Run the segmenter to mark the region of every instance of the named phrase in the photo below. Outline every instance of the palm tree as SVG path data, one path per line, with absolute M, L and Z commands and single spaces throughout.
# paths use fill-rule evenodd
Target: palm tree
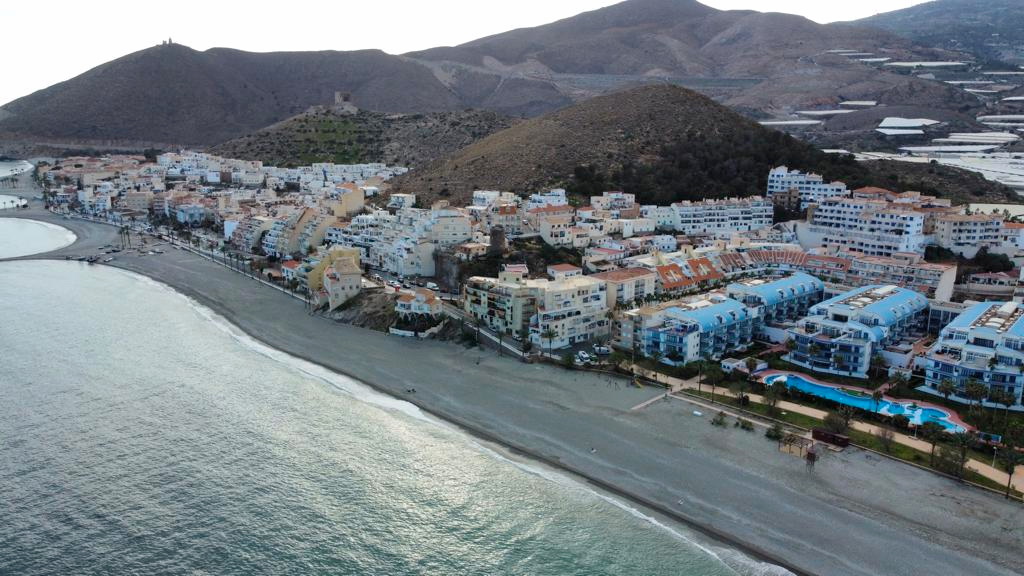
M 724 377 L 724 374 L 719 365 L 705 361 L 706 363 L 704 375 L 705 380 L 711 384 L 712 390 L 712 394 L 711 398 L 713 403 L 714 400 L 716 385 L 720 383 Z
M 870 360 L 870 367 L 874 372 L 877 379 L 880 370 L 885 366 L 885 360 L 883 356 L 879 353 L 875 353 Z
M 874 390 L 871 395 L 873 403 L 875 407 L 874 411 L 878 413 L 879 405 L 883 398 L 883 394 L 881 390 Z
M 948 401 L 950 396 L 956 391 L 955 385 L 951 379 L 946 378 L 941 380 L 936 390 Z
M 930 465 L 934 466 L 934 456 L 936 445 L 946 430 L 940 425 L 931 421 L 926 421 L 920 428 L 919 432 L 921 437 L 931 445 L 930 458 Z
M 974 401 L 980 403 L 987 393 L 987 387 L 981 382 L 973 378 L 969 378 L 966 383 L 965 388 L 965 395 L 971 402 L 970 406 L 973 411 Z
M 774 414 L 776 410 L 776 406 L 781 396 L 782 391 L 778 385 L 768 385 L 765 389 L 763 396 L 765 404 L 769 409 L 769 413 Z
M 1017 447 L 1010 443 L 1005 443 L 999 457 L 1004 471 L 1008 474 L 1008 478 L 1005 493 L 1005 498 L 1009 499 L 1010 495 L 1012 479 L 1016 467 L 1024 462 L 1024 455 L 1015 448 Z
M 1000 395 L 998 403 L 1004 404 L 1004 421 L 1003 426 L 1005 432 L 1005 429 L 1008 424 L 1008 409 L 1016 403 L 1016 399 L 1013 393 L 1008 391 L 1003 391 Z
M 795 340 L 791 338 L 785 339 L 784 346 L 788 352 L 792 352 L 797 348 L 797 344 Z
M 752 357 L 748 357 L 745 361 L 745 367 L 747 368 L 748 376 L 752 381 L 755 377 L 754 374 L 758 366 L 758 362 L 756 358 Z
M 546 339 L 548 343 L 548 355 L 550 356 L 552 352 L 552 342 L 555 337 L 557 337 L 557 333 L 550 328 L 548 328 L 542 332 L 541 337 L 542 339 Z
M 973 432 L 962 431 L 954 434 L 954 444 L 958 450 L 958 478 L 963 479 L 965 466 L 967 459 L 968 450 L 973 445 L 975 437 Z

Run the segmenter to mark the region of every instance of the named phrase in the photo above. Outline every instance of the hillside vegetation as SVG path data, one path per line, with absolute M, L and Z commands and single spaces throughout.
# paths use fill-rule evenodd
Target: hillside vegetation
M 420 194 L 424 199 L 445 198 L 465 203 L 474 189 L 495 189 L 526 193 L 553 186 L 564 186 L 584 196 L 615 188 L 636 194 L 641 202 L 664 204 L 680 200 L 764 194 L 768 169 L 781 164 L 822 173 L 830 179 L 842 179 L 852 186 L 874 185 L 899 189 L 916 188 L 946 196 L 962 196 L 974 189 L 983 190 L 986 198 L 1005 198 L 1005 191 L 974 175 L 945 168 L 888 163 L 860 164 L 849 156 L 830 155 L 778 131 L 768 129 L 699 94 L 676 86 L 647 86 L 600 97 L 512 126 L 395 181 L 395 190 Z
M 346 113 L 331 107 L 318 107 L 267 128 L 213 147 L 210 152 L 234 158 L 260 160 L 269 165 L 290 167 L 322 162 L 347 163 L 382 162 L 393 165 L 417 167 L 462 148 L 484 137 L 512 125 L 514 119 L 491 112 L 474 110 L 420 114 L 392 115 L 362 110 L 355 114 Z

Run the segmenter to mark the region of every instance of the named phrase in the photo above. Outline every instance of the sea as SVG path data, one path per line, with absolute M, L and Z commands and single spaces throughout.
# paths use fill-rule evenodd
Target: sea
M 376 392 L 361 383 L 262 345 L 199 303 L 149 278 L 101 265 L 41 260 L 0 263 L 0 575 L 243 575 L 259 574 L 420 575 L 727 575 L 788 574 L 621 499 L 596 490 L 573 477 L 485 443 L 403 401 Z M 12 221 L 0 218 L 0 233 Z

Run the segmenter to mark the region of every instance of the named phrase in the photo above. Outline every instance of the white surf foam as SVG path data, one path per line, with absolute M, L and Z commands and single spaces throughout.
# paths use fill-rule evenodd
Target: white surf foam
M 745 576 L 792 576 L 791 572 L 779 566 L 754 559 L 740 551 L 705 544 L 631 505 L 617 498 L 591 487 L 567 474 L 540 462 L 523 460 L 503 454 L 500 447 L 492 448 L 449 422 L 431 416 L 409 402 L 384 394 L 358 381 L 264 344 L 253 338 L 219 314 L 190 297 L 165 284 L 143 275 L 127 272 L 143 282 L 160 288 L 183 298 L 197 314 L 244 346 L 262 355 L 296 369 L 302 373 L 331 385 L 359 400 L 381 408 L 398 412 L 422 421 L 454 431 L 472 446 L 490 457 L 511 465 L 524 472 L 541 478 L 563 487 L 583 492 L 619 508 L 634 517 L 711 556 L 738 575 Z

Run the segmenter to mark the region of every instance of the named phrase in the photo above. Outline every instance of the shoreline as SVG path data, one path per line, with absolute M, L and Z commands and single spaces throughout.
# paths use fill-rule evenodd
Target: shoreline
M 809 478 L 800 462 L 796 475 L 763 438 L 730 434 L 735 445 L 715 445 L 731 432 L 715 433 L 704 419 L 695 419 L 677 404 L 652 406 L 641 413 L 628 413 L 629 407 L 655 394 L 649 390 L 598 393 L 601 377 L 524 364 L 486 351 L 466 350 L 447 344 L 399 340 L 303 314 L 297 303 L 273 291 L 259 289 L 257 283 L 184 251 L 170 251 L 163 256 L 120 258 L 110 265 L 151 278 L 207 307 L 242 332 L 268 346 L 355 379 L 384 394 L 404 400 L 474 436 L 570 474 L 595 487 L 663 515 L 753 557 L 785 567 L 796 574 L 826 574 L 919 573 L 922 564 L 946 567 L 944 573 L 1011 574 L 1012 559 L 995 554 L 1004 561 L 995 566 L 979 558 L 992 553 L 991 547 L 1018 545 L 1018 541 L 982 542 L 991 537 L 978 528 L 1000 520 L 977 519 L 970 528 L 948 519 L 946 530 L 930 529 L 913 521 L 910 514 L 869 508 L 879 481 L 877 467 L 897 476 L 893 502 L 905 492 L 924 491 L 908 508 L 969 500 L 982 507 L 995 504 L 984 495 L 967 493 L 957 484 L 902 469 L 905 465 L 874 462 L 858 451 L 834 458 L 850 460 L 850 475 L 827 459 L 821 472 Z M 955 532 L 974 535 L 967 550 L 949 550 L 946 559 L 930 558 L 930 553 L 956 540 Z M 925 557 L 911 561 L 913 572 L 902 562 L 870 559 L 880 553 L 895 557 Z M 694 443 L 688 437 L 666 438 L 665 429 L 708 437 Z M 113 238 L 114 228 L 73 220 L 75 228 L 108 228 Z M 1024 517 L 1019 511 L 1002 522 L 1020 526 Z M 871 546 L 854 546 L 845 539 L 866 541 L 879 532 Z M 410 382 L 421 390 L 415 397 L 402 393 Z M 39 254 L 19 259 L 52 259 L 63 254 Z M 933 514 L 936 522 L 956 511 L 940 510 Z M 586 453 L 586 445 L 602 447 L 597 457 Z M 854 472 L 868 485 L 860 496 Z M 703 465 L 711 478 L 701 485 L 699 471 Z M 269 321 L 257 311 L 270 308 L 276 316 Z M 695 505 L 692 512 L 678 509 L 677 501 Z M 59 252 L 81 252 L 87 241 Z M 89 235 L 102 245 L 102 232 L 96 229 Z M 768 534 L 788 526 L 794 534 Z M 398 352 L 406 362 L 393 362 Z M 337 351 L 349 354 L 339 361 Z

